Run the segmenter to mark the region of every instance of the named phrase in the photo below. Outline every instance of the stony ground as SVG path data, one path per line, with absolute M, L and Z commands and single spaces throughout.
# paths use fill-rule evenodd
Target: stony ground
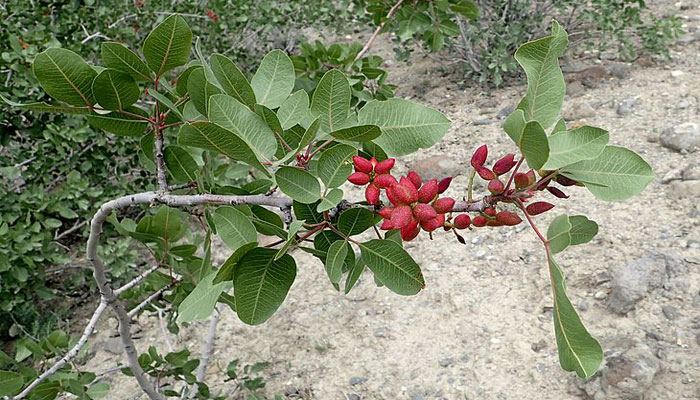
M 298 276 L 284 305 L 270 321 L 259 327 L 244 326 L 230 311 L 223 313 L 209 376 L 211 385 L 229 394 L 233 385 L 222 382 L 226 363 L 235 357 L 245 362 L 267 361 L 273 364 L 267 372 L 267 391 L 292 399 L 644 399 L 700 399 L 700 151 L 700 44 L 700 8 L 679 11 L 691 34 L 672 50 L 672 60 L 662 64 L 597 62 L 587 56 L 565 62 L 569 87 L 565 115 L 571 120 L 609 129 L 612 143 L 632 148 L 651 163 L 658 178 L 640 197 L 621 203 L 601 203 L 583 190 L 572 190 L 572 200 L 558 203 L 556 211 L 538 218 L 539 226 L 546 227 L 550 219 L 559 213 L 584 214 L 600 223 L 600 234 L 589 244 L 570 248 L 558 258 L 567 276 L 569 294 L 589 329 L 605 348 L 606 365 L 596 377 L 584 382 L 559 368 L 553 333 L 549 279 L 540 242 L 525 226 L 473 231 L 467 235 L 468 245 L 461 245 L 450 235 L 437 235 L 433 242 L 423 237 L 405 246 L 422 266 L 428 287 L 417 296 L 404 298 L 376 286 L 367 272 L 348 297 L 333 290 L 320 263 L 304 253 L 297 254 Z M 488 142 L 491 154 L 505 154 L 514 148 L 501 129 L 502 119 L 525 91 L 523 86 L 483 92 L 473 88 L 458 90 L 450 77 L 440 76 L 435 61 L 425 60 L 410 67 L 397 63 L 390 67 L 394 81 L 402 88 L 397 95 L 415 98 L 446 113 L 454 123 L 447 136 L 433 148 L 401 161 L 398 173 L 411 166 L 430 176 L 459 175 L 453 183 L 452 196 L 463 196 L 469 155 L 479 145 Z M 102 349 L 91 363 L 102 371 L 120 359 L 110 335 L 115 327 L 107 323 L 94 341 Z M 187 347 L 196 355 L 208 325 L 204 320 L 177 337 L 168 338 L 175 348 Z M 141 317 L 140 348 L 151 345 L 166 349 L 165 339 L 154 317 Z M 114 373 L 106 376 L 117 388 L 109 396 L 114 399 L 132 398 L 138 391 L 132 382 Z M 390 44 L 378 45 L 379 52 L 391 58 Z

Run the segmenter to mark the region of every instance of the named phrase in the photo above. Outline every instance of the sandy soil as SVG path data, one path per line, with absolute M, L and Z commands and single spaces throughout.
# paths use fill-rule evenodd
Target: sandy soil
M 245 362 L 269 361 L 267 393 L 286 394 L 285 398 L 324 399 L 532 399 L 624 398 L 598 377 L 586 384 L 559 368 L 552 327 L 551 294 L 543 250 L 533 233 L 525 227 L 474 230 L 467 234 L 468 246 L 461 245 L 450 235 L 438 234 L 432 242 L 423 236 L 405 246 L 422 267 L 428 287 L 417 296 L 405 298 L 376 287 L 368 271 L 348 297 L 337 292 L 329 285 L 323 266 L 314 257 L 295 251 L 299 272 L 284 306 L 265 324 L 256 328 L 243 325 L 230 311 L 223 312 L 209 377 L 210 385 L 226 392 L 232 387 L 222 382 L 226 363 L 236 357 Z M 556 211 L 537 218 L 542 228 L 559 213 L 584 214 L 600 223 L 600 233 L 590 244 L 570 248 L 558 258 L 567 275 L 569 294 L 590 331 L 599 338 L 609 357 L 615 349 L 611 346 L 622 337 L 642 344 L 659 363 L 649 387 L 641 391 L 645 399 L 692 399 L 700 397 L 700 220 L 698 198 L 679 195 L 660 179 L 677 169 L 700 162 L 699 153 L 681 154 L 649 141 L 665 129 L 686 122 L 700 123 L 700 41 L 674 48 L 671 62 L 649 67 L 633 64 L 628 78 L 604 78 L 574 98 L 567 96 L 566 105 L 587 102 L 597 113 L 584 122 L 610 130 L 612 143 L 632 148 L 651 163 L 659 179 L 637 198 L 621 203 L 602 203 L 582 189 L 574 191 L 572 200 L 559 202 Z M 397 168 L 403 173 L 414 161 L 433 155 L 453 157 L 466 175 L 469 156 L 478 145 L 488 143 L 492 155 L 514 151 L 496 115 L 501 108 L 515 104 L 525 90 L 523 85 L 485 92 L 472 88 L 458 90 L 451 77 L 442 77 L 435 62 L 427 59 L 410 66 L 395 62 L 391 67 L 392 81 L 400 84 L 399 96 L 413 97 L 444 112 L 454 122 L 446 137 L 431 149 L 401 160 Z M 678 256 L 683 274 L 664 287 L 650 289 L 632 312 L 623 317 L 608 310 L 609 274 L 652 252 Z M 142 330 L 139 348 L 154 345 L 164 350 L 166 345 L 155 318 L 144 316 L 138 322 Z M 173 341 L 176 348 L 186 347 L 197 354 L 209 323 L 201 320 Z M 116 374 L 106 376 L 116 388 L 108 398 L 130 398 L 139 391 L 131 380 Z M 121 357 L 101 351 L 91 363 L 97 370 L 108 369 Z M 615 105 L 631 97 L 639 100 L 630 115 L 618 116 Z M 695 19 L 687 19 L 687 29 L 700 27 L 700 9 L 680 12 Z M 93 342 L 106 341 L 115 326 L 106 323 Z M 463 196 L 457 189 L 466 187 L 466 176 L 456 177 L 451 195 Z M 389 43 L 379 44 L 378 52 L 392 59 Z M 663 306 L 676 308 L 672 321 L 661 312 Z M 476 126 L 471 123 L 488 118 L 492 123 Z M 217 257 L 221 261 L 227 256 L 222 248 Z

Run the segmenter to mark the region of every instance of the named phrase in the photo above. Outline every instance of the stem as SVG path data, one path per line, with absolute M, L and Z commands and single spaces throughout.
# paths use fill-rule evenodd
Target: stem
M 280 134 L 279 132 L 275 131 L 274 132 L 274 133 L 283 145 L 288 151 L 292 151 L 293 149 L 285 140 Z
M 369 50 L 373 43 L 376 38 L 381 31 L 389 20 L 393 17 L 404 0 L 398 0 L 390 10 L 386 16 L 384 21 L 382 21 L 373 33 L 362 49 L 355 58 L 355 61 L 362 58 Z
M 323 148 L 327 145 L 334 141 L 335 139 L 333 136 L 325 141 L 310 154 L 309 155 L 310 145 L 307 149 L 307 158 L 310 159 L 315 155 Z
M 211 318 L 210 322 L 208 335 L 205 341 L 200 360 L 200 363 L 196 373 L 196 378 L 197 382 L 204 382 L 206 372 L 214 346 L 216 335 L 217 326 L 223 309 L 223 304 L 219 304 L 216 308 L 214 313 Z M 198 387 L 199 386 L 195 383 L 189 396 L 190 399 L 195 397 Z
M 156 123 L 154 126 L 155 141 L 154 142 L 154 155 L 156 163 L 158 187 L 161 192 L 168 192 L 168 185 L 166 175 L 166 169 L 163 152 L 163 133 L 161 128 L 160 123 L 159 117 L 157 117 Z
M 521 165 L 524 159 L 521 154 L 521 159 L 519 160 L 509 178 L 505 187 L 504 192 L 507 193 L 514 179 L 514 177 Z

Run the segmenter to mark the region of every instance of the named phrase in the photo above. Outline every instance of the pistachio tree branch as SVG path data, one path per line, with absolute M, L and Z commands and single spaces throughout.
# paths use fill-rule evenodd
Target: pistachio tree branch
M 386 22 L 390 20 L 394 15 L 404 0 L 398 0 L 386 15 L 385 20 L 380 23 L 362 49 L 357 55 L 355 59 L 356 60 L 360 59 L 368 52 L 374 41 L 386 24 Z
M 127 364 L 143 391 L 153 400 L 163 400 L 164 398 L 147 378 L 138 361 L 138 355 L 131 336 L 130 328 L 131 318 L 152 301 L 168 289 L 170 285 L 156 291 L 128 313 L 122 302 L 117 299 L 119 295 L 141 283 L 146 277 L 158 269 L 158 265 L 153 266 L 116 290 L 112 288 L 107 277 L 104 263 L 98 255 L 97 251 L 104 223 L 109 215 L 117 210 L 140 204 L 154 205 L 163 204 L 173 207 L 183 207 L 207 204 L 218 205 L 258 205 L 279 208 L 291 216 L 292 199 L 286 196 L 252 195 L 224 195 L 210 194 L 176 195 L 161 191 L 151 191 L 126 195 L 107 202 L 100 206 L 90 222 L 90 232 L 87 244 L 87 257 L 93 268 L 93 275 L 100 294 L 100 302 L 79 340 L 73 348 L 49 369 L 42 374 L 12 400 L 22 400 L 39 384 L 77 356 L 80 350 L 86 343 L 107 306 L 111 306 L 114 310 L 119 324 L 119 332 L 127 357 Z M 457 212 L 471 212 L 482 211 L 499 200 L 499 196 L 488 196 L 476 201 L 460 201 L 455 204 L 452 211 Z M 210 329 L 211 345 L 205 344 L 201 365 L 207 365 L 213 343 L 218 317 L 213 317 Z M 340 207 L 345 209 L 357 206 L 343 200 Z M 202 381 L 203 377 L 197 379 Z

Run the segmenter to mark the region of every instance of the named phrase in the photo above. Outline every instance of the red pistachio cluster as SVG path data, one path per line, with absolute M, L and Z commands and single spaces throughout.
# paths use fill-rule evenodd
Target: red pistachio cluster
M 370 204 L 379 205 L 381 190 L 385 190 L 386 195 L 392 205 L 381 208 L 378 212 L 384 219 L 380 229 L 387 230 L 400 230 L 403 241 L 410 241 L 418 235 L 421 229 L 430 232 L 445 226 L 446 218 L 445 214 L 450 212 L 455 203 L 455 199 L 448 197 L 439 197 L 450 185 L 452 178 L 448 177 L 440 181 L 433 179 L 424 183 L 418 174 L 414 171 L 410 171 L 405 177 L 401 177 L 398 181 L 389 173 L 395 162 L 392 158 L 379 162 L 374 157 L 369 160 L 355 155 L 353 159 L 355 171 L 347 180 L 358 186 L 368 185 L 365 191 L 365 198 Z

